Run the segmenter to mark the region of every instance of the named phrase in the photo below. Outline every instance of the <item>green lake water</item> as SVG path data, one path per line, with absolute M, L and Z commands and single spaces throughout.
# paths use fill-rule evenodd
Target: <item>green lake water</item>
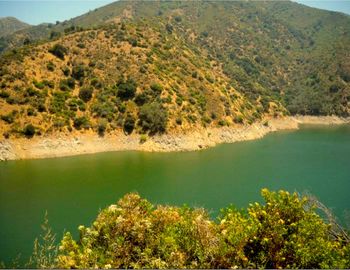
M 118 152 L 51 159 L 0 162 L 0 261 L 10 262 L 18 253 L 22 253 L 22 261 L 26 259 L 31 252 L 34 240 L 39 234 L 45 211 L 48 211 L 50 224 L 60 240 L 65 229 L 77 235 L 77 227 L 81 224 L 88 225 L 96 217 L 98 210 L 116 202 L 125 193 L 136 191 L 154 203 L 181 205 L 186 203 L 192 206 L 204 207 L 210 210 L 214 217 L 219 209 L 232 203 L 238 207 L 247 207 L 249 202 L 261 201 L 260 191 L 263 186 L 273 190 L 284 189 L 290 191 L 309 192 L 315 195 L 325 204 L 344 222 L 350 206 L 350 126 L 337 126 L 329 127 L 309 126 L 297 131 L 284 131 L 270 134 L 260 140 L 222 145 L 206 150 L 196 152 L 170 153 Z

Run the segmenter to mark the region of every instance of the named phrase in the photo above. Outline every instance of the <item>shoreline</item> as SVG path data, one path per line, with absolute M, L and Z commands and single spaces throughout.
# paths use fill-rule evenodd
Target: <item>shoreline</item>
M 200 128 L 182 133 L 178 133 L 158 135 L 148 138 L 146 142 L 140 143 L 140 134 L 126 135 L 121 131 L 101 137 L 94 133 L 88 134 L 64 134 L 36 137 L 30 139 L 24 138 L 6 139 L 0 140 L 0 161 L 10 160 L 33 159 L 49 158 L 90 154 L 102 152 L 121 151 L 171 152 L 178 151 L 193 151 L 200 150 L 215 146 L 222 143 L 230 143 L 258 139 L 263 138 L 267 133 L 283 130 L 294 130 L 299 129 L 299 125 L 303 124 L 320 125 L 327 125 L 350 124 L 350 118 L 342 118 L 334 116 L 295 116 L 276 119 L 270 119 L 267 126 L 260 123 L 255 123 L 249 126 L 233 127 L 209 128 Z

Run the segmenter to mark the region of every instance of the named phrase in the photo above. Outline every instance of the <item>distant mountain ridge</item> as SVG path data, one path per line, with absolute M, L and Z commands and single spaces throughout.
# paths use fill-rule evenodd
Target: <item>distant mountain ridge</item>
M 8 35 L 20 30 L 31 27 L 30 25 L 19 20 L 13 17 L 0 17 L 0 37 Z
M 87 128 L 112 130 L 116 128 L 127 128 L 128 124 L 138 132 L 154 133 L 198 126 L 217 126 L 248 124 L 287 114 L 328 115 L 349 116 L 350 109 L 350 16 L 311 8 L 288 1 L 231 2 L 199 1 L 119 1 L 67 21 L 55 24 L 44 24 L 18 31 L 2 39 L 5 51 L 0 59 L 2 76 L 0 80 L 2 91 L 0 101 L 3 105 L 0 113 L 6 123 L 4 129 L 19 133 L 29 122 L 41 127 L 41 132 Z M 165 122 L 157 123 L 159 129 L 153 129 L 150 118 L 160 116 Z M 151 111 L 158 111 L 157 115 L 151 115 Z M 17 46 L 25 41 L 27 46 Z

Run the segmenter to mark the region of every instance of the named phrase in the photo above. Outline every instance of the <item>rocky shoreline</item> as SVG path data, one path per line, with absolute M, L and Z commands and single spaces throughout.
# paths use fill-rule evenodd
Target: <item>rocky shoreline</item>
M 261 138 L 268 133 L 280 130 L 285 130 L 298 129 L 300 124 L 313 124 L 322 125 L 343 124 L 350 123 L 350 118 L 341 118 L 333 116 L 318 117 L 310 116 L 295 116 L 269 120 L 268 125 L 261 123 L 254 123 L 253 125 L 237 127 L 207 128 L 202 128 L 180 133 L 159 135 L 149 138 L 143 143 L 140 142 L 140 135 L 135 134 L 127 136 L 120 132 L 105 135 L 104 137 L 100 137 L 96 134 L 61 134 L 57 136 L 51 136 L 35 137 L 31 139 L 22 138 L 12 139 L 4 139 L 0 141 L 0 160 L 36 159 L 69 156 L 93 153 L 113 151 L 122 151 L 129 150 L 155 152 L 190 151 L 199 150 L 214 146 L 221 143 L 229 143 L 257 139 Z

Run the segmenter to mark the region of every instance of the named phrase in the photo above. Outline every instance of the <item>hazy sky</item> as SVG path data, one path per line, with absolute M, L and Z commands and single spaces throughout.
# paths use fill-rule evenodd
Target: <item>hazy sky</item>
M 24 0 L 20 1 L 16 0 L 0 0 L 0 17 L 11 16 L 15 17 L 25 22 L 35 25 L 44 22 L 49 22 L 54 23 L 57 21 L 63 21 L 80 15 L 101 6 L 102 6 L 115 1 L 101 0 L 34 0 Z M 343 1 L 335 0 L 321 0 L 317 1 L 313 0 L 293 0 L 296 2 L 315 7 L 325 9 L 339 11 L 350 14 L 350 0 L 341 0 Z

